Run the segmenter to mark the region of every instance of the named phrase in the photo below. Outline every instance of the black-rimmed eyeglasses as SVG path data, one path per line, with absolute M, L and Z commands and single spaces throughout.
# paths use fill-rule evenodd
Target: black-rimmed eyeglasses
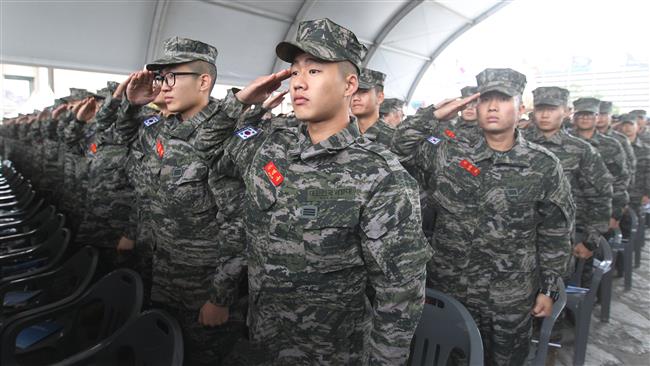
M 200 73 L 190 72 L 169 72 L 165 74 L 157 74 L 154 78 L 154 83 L 161 86 L 163 81 L 168 85 L 166 86 L 173 87 L 175 84 L 176 80 L 176 76 L 191 75 L 197 75 L 195 76 L 201 75 Z

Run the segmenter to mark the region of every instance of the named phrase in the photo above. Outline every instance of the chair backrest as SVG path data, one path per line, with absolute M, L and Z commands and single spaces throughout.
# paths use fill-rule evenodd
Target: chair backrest
M 613 255 L 611 247 L 608 241 L 601 236 L 599 239 L 599 248 L 594 251 L 593 264 L 594 270 L 592 278 L 592 283 L 590 288 L 598 288 L 602 276 L 610 270 L 613 262 Z M 581 283 L 581 277 L 584 270 L 585 263 L 585 259 L 579 259 L 576 263 L 576 269 L 572 274 L 569 283 L 571 285 L 580 287 Z M 597 254 L 601 256 L 602 260 L 596 258 Z
M 452 351 L 456 350 L 461 351 L 468 360 L 470 366 L 484 365 L 483 348 L 480 333 L 473 319 L 465 307 L 452 297 L 432 289 L 426 289 L 426 301 L 421 318 L 411 344 L 411 350 L 408 364 L 413 366 L 426 365 L 446 365 Z
M 141 314 L 98 345 L 53 365 L 58 366 L 105 365 L 146 365 L 169 366 L 181 366 L 183 362 L 183 341 L 180 327 L 175 319 L 163 311 L 159 310 L 151 310 Z
M 567 298 L 564 282 L 560 277 L 558 281 L 559 298 L 554 302 L 551 315 L 543 319 L 540 330 L 540 334 L 537 346 L 536 356 L 532 364 L 534 366 L 543 366 L 546 364 L 546 360 L 552 329 L 559 316 L 565 307 L 566 306 Z
M 50 205 L 37 213 L 34 216 L 27 220 L 24 220 L 23 223 L 17 226 L 18 231 L 17 235 L 11 235 L 20 237 L 20 234 L 25 233 L 34 233 L 49 220 L 51 220 L 55 216 L 56 210 L 54 206 Z M 10 236 L 6 238 L 2 238 L 2 242 L 13 240 Z
M 91 282 L 97 267 L 98 259 L 98 253 L 96 249 L 89 246 L 82 248 L 73 256 L 59 267 L 50 271 L 14 280 L 0 285 L 0 304 L 5 304 L 7 299 L 4 297 L 13 294 L 35 294 L 19 306 L 2 306 L 0 319 L 4 319 L 1 323 L 5 326 L 18 318 L 28 316 L 47 309 L 63 305 L 81 296 Z
M 18 319 L 5 327 L 0 340 L 0 365 L 31 364 L 36 360 L 50 364 L 60 361 L 95 346 L 110 336 L 140 313 L 143 299 L 142 280 L 136 272 L 126 269 L 118 269 L 103 277 L 78 299 L 65 305 Z M 56 333 L 35 343 L 26 345 L 18 351 L 16 341 L 22 331 L 43 324 L 56 325 Z
M 46 241 L 39 245 L 11 255 L 12 264 L 2 266 L 2 271 L 6 273 L 2 278 L 0 283 L 4 283 L 52 270 L 58 265 L 66 251 L 70 240 L 70 233 L 68 229 L 59 227 Z M 35 265 L 24 265 L 31 263 Z M 16 268 L 9 268 L 14 265 Z

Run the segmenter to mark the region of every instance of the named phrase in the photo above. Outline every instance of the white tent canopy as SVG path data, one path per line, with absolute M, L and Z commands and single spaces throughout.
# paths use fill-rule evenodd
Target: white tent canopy
M 423 75 L 443 49 L 465 31 L 506 5 L 508 1 L 490 0 L 404 1 L 280 0 L 231 1 L 215 0 L 176 1 L 168 0 L 134 1 L 112 0 L 93 0 L 79 1 L 44 0 L 38 1 L 0 1 L 1 31 L 0 53 L 3 63 L 17 63 L 114 73 L 128 73 L 142 68 L 144 64 L 160 54 L 162 41 L 174 35 L 197 39 L 218 47 L 218 84 L 244 85 L 255 78 L 287 66 L 275 56 L 275 45 L 282 40 L 293 40 L 299 21 L 326 17 L 352 30 L 369 49 L 365 65 L 388 74 L 385 89 L 387 96 L 410 99 Z

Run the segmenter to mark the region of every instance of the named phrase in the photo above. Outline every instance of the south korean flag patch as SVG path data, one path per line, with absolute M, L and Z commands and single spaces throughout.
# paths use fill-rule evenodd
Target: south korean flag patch
M 427 138 L 427 142 L 428 141 L 434 145 L 435 145 L 439 144 L 441 140 L 438 138 L 434 136 L 431 136 Z
M 259 130 L 249 126 L 241 129 L 235 132 L 235 133 L 240 139 L 245 140 L 255 136 L 255 135 L 259 134 Z
M 160 120 L 160 117 L 158 116 L 152 116 L 144 121 L 144 125 L 147 127 L 148 127 L 156 123 Z

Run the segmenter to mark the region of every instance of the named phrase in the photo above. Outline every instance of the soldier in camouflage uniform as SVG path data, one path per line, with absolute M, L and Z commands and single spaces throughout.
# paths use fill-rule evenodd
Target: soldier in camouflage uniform
M 598 131 L 602 134 L 616 139 L 624 149 L 626 157 L 627 168 L 630 173 L 630 186 L 633 185 L 634 179 L 634 173 L 636 169 L 636 159 L 631 145 L 626 136 L 622 133 L 615 130 L 611 127 L 613 119 L 611 114 L 613 106 L 612 102 L 606 101 L 601 101 L 599 107 L 599 112 L 596 126 Z
M 384 98 L 383 86 L 386 75 L 378 71 L 363 68 L 359 77 L 359 86 L 357 92 L 352 96 L 351 107 L 352 113 L 357 119 L 360 131 L 365 137 L 372 141 L 382 144 L 384 147 L 389 148 L 391 143 L 394 131 L 393 127 L 385 122 L 380 116 L 379 110 Z
M 650 145 L 641 139 L 639 134 L 636 115 L 631 114 L 627 114 L 620 117 L 622 130 L 629 140 L 634 150 L 635 155 L 637 159 L 634 184 L 630 188 L 629 194 L 630 198 L 630 207 L 638 213 L 641 205 L 645 205 L 650 203 Z
M 612 210 L 612 215 L 609 226 L 611 228 L 617 228 L 625 207 L 629 201 L 629 197 L 627 191 L 630 181 L 631 176 L 623 147 L 613 138 L 599 133 L 596 128 L 596 121 L 600 107 L 600 100 L 593 98 L 581 98 L 573 102 L 574 108 L 574 129 L 573 134 L 587 141 L 598 150 L 614 180 L 613 185 Z
M 405 102 L 397 98 L 386 98 L 381 104 L 379 111 L 381 118 L 388 124 L 396 128 L 402 121 L 404 117 L 403 107 Z
M 62 184 L 60 177 L 62 173 L 59 169 L 58 163 L 59 153 L 59 146 L 57 134 L 57 130 L 58 118 L 61 113 L 66 107 L 64 100 L 56 99 L 53 109 L 47 118 L 41 122 L 41 134 L 43 138 L 43 158 L 41 162 L 42 180 L 42 193 L 51 203 L 56 204 L 58 199 L 55 194 L 58 186 Z
M 152 300 L 153 306 L 167 310 L 179 320 L 185 340 L 185 359 L 187 364 L 221 364 L 234 345 L 243 335 L 244 329 L 242 308 L 235 303 L 226 313 L 232 321 L 216 327 L 219 309 L 215 304 L 216 291 L 212 289 L 212 279 L 219 256 L 230 246 L 244 247 L 243 223 L 238 213 L 243 196 L 243 184 L 240 180 L 217 174 L 211 168 L 212 162 L 222 154 L 224 140 L 230 136 L 230 129 L 216 138 L 206 132 L 221 128 L 221 120 L 230 120 L 234 116 L 228 116 L 228 108 L 222 102 L 210 99 L 209 95 L 216 79 L 216 48 L 203 42 L 177 37 L 164 41 L 164 57 L 147 65 L 147 71 L 139 72 L 132 77 L 127 88 L 128 103 L 135 106 L 144 105 L 154 100 L 159 93 L 163 94 L 170 116 L 154 123 L 161 129 L 154 140 L 146 139 L 142 145 L 148 155 L 154 153 L 157 165 L 148 171 L 150 205 L 154 245 Z M 144 138 L 155 137 L 145 133 Z
M 641 140 L 647 144 L 650 144 L 650 129 L 647 127 L 646 112 L 645 110 L 633 110 L 629 112 L 629 116 L 636 118 L 636 122 L 638 131 L 638 136 Z
M 480 98 L 477 108 L 479 125 L 483 132 L 475 139 L 468 135 L 449 133 L 439 135 L 439 121 L 455 118 L 459 110 L 477 98 L 478 94 L 435 107 L 428 107 L 403 122 L 397 129 L 393 148 L 403 163 L 416 171 L 420 187 L 433 198 L 437 211 L 432 247 L 436 253 L 428 268 L 428 284 L 460 300 L 473 316 L 482 334 L 486 365 L 523 365 L 528 353 L 532 329 L 531 315 L 542 318 L 550 314 L 558 280 L 566 273 L 571 253 L 570 237 L 573 230 L 575 209 L 569 183 L 557 158 L 545 148 L 526 140 L 515 128 L 522 110 L 521 97 L 526 81 L 525 76 L 511 69 L 487 69 L 477 75 Z
M 560 127 L 569 98 L 569 90 L 557 87 L 541 87 L 533 90 L 534 102 L 535 126 L 526 130 L 524 134 L 527 140 L 538 144 L 546 148 L 556 155 L 562 164 L 563 170 L 572 188 L 572 193 L 576 206 L 576 231 L 573 251 L 575 256 L 581 258 L 590 258 L 597 247 L 601 236 L 607 232 L 611 213 L 612 184 L 613 179 L 599 153 L 588 143 L 583 140 L 571 135 Z
M 222 288 L 221 298 L 227 304 L 232 297 L 232 278 L 237 278 L 245 262 L 248 266 L 250 299 L 249 322 L 251 340 L 265 364 L 284 365 L 400 365 L 406 363 L 411 339 L 420 317 L 424 298 L 425 264 L 432 255 L 421 230 L 417 185 L 388 150 L 362 136 L 355 118 L 349 114 L 350 101 L 357 88 L 361 62 L 366 50 L 353 33 L 327 19 L 300 22 L 296 42 L 281 42 L 276 48 L 277 57 L 291 64 L 291 68 L 257 80 L 237 94 L 235 101 L 239 107 L 259 103 L 288 77 L 295 116 L 265 121 L 249 118 L 250 125 L 239 124 L 239 129 L 229 141 L 222 164 L 233 163 L 244 178 L 248 202 L 245 206 L 248 240 L 247 251 L 223 261 L 214 283 Z

